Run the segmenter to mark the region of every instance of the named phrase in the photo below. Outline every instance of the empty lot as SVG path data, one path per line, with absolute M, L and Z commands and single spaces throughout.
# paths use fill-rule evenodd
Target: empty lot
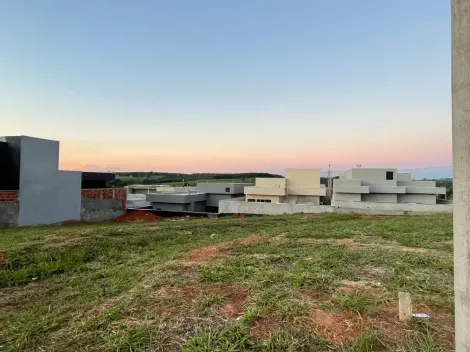
M 411 351 L 445 351 L 453 349 L 453 296 L 452 217 L 447 215 L 423 217 L 373 217 L 354 215 L 325 214 L 266 217 L 235 217 L 138 223 L 113 223 L 0 230 L 0 350 L 91 351 Z M 414 312 L 429 314 L 430 318 L 405 324 L 398 321 L 397 298 L 398 290 L 412 293 Z

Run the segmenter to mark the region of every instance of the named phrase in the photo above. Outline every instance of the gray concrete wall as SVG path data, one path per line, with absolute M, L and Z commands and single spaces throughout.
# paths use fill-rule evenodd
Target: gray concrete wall
M 73 220 L 80 220 L 81 206 L 81 172 L 58 171 L 59 142 L 23 136 L 21 142 L 20 182 L 19 197 L 20 204 L 18 222 L 19 226 L 50 224 Z
M 190 207 L 190 211 L 197 212 L 205 212 L 206 204 L 206 202 L 194 202 L 196 203 L 191 203 Z
M 361 194 L 357 194 L 341 193 L 334 193 L 332 203 L 333 205 L 335 201 L 341 201 L 360 202 L 361 200 Z
M 425 187 L 436 187 L 436 181 L 427 181 L 429 180 L 418 181 L 414 180 L 414 181 L 409 180 L 407 181 L 400 181 L 402 180 L 398 181 L 398 186 L 406 186 Z
M 397 194 L 363 194 L 361 198 L 362 202 L 368 202 L 387 203 L 397 203 Z
M 355 212 L 363 214 L 388 215 L 422 214 L 449 213 L 453 211 L 453 206 L 445 204 L 427 205 L 429 204 L 403 204 L 364 202 L 349 202 L 337 201 L 335 204 L 336 212 Z
M 305 196 L 299 195 L 301 196 L 295 196 L 297 197 L 295 203 L 296 204 L 303 204 L 320 205 L 320 196 Z
M 381 181 L 395 181 L 396 183 L 397 178 L 396 173 L 397 175 L 396 169 L 385 169 L 353 168 L 352 173 L 350 178 L 355 179 L 360 179 L 363 185 L 375 184 L 380 185 L 384 183 Z M 393 180 L 386 180 L 386 172 L 393 172 Z M 397 185 L 396 184 L 389 184 L 391 185 Z
M 274 203 L 252 203 L 244 202 L 243 199 L 234 199 L 230 200 L 225 200 L 220 202 L 219 213 L 236 214 L 246 214 L 275 215 L 299 213 L 355 213 L 373 215 L 429 215 L 439 213 L 450 213 L 454 210 L 452 205 L 444 204 L 429 205 L 423 204 L 401 204 L 385 203 L 363 202 L 349 202 L 337 201 L 335 206 L 322 206 L 282 203 L 278 204 Z
M 206 194 L 196 193 L 187 193 L 189 194 L 183 193 L 156 193 L 154 194 L 147 194 L 146 197 L 147 201 L 153 203 L 189 203 L 202 201 L 206 201 Z
M 411 173 L 397 173 L 397 179 L 399 182 L 402 181 L 411 181 L 412 178 Z
M 432 205 L 437 203 L 436 198 L 436 196 L 432 194 L 402 194 L 398 195 L 398 203 L 412 203 L 425 204 Z
M 199 193 L 228 194 L 244 194 L 244 186 L 255 186 L 251 183 L 232 183 L 229 182 L 225 183 L 197 183 L 197 190 Z
M 221 200 L 230 199 L 232 198 L 232 194 L 207 194 L 207 201 L 206 205 L 212 207 L 218 207 Z
M 224 200 L 219 203 L 219 213 L 238 214 L 249 214 L 272 215 L 290 214 L 299 213 L 329 213 L 334 212 L 334 208 L 330 206 L 311 205 L 303 204 L 275 203 L 252 203 L 243 201 L 243 199 L 239 200 L 231 199 L 233 200 Z
M 151 207 L 155 210 L 160 211 L 167 211 L 178 212 L 189 211 L 189 209 L 190 203 L 159 203 L 153 202 Z
M 125 210 L 122 206 L 122 202 L 118 199 L 105 199 L 101 200 L 81 200 L 81 212 L 80 217 L 82 221 L 93 222 L 98 222 L 111 220 L 125 213 Z
M 333 179 L 333 185 L 334 187 L 339 186 L 361 186 L 361 180 L 345 179 Z
M 9 202 L 0 202 L 0 228 L 10 227 L 14 227 L 18 225 L 19 203 L 18 201 L 13 201 Z

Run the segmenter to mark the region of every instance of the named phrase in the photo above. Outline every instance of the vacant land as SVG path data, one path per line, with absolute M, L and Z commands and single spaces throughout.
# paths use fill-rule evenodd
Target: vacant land
M 445 351 L 453 349 L 453 305 L 452 220 L 450 216 L 416 217 L 374 217 L 329 214 L 320 216 L 311 215 L 206 219 L 144 223 L 116 223 L 0 230 L 0 350 L 89 351 L 387 351 Z M 412 293 L 414 312 L 429 314 L 430 318 L 405 324 L 397 320 L 397 294 L 400 290 Z

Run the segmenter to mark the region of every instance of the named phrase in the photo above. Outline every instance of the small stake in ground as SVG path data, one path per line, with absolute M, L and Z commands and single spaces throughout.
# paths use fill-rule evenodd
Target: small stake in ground
M 399 302 L 399 320 L 405 322 L 411 320 L 412 316 L 412 306 L 411 297 L 410 293 L 406 292 L 399 292 L 398 296 Z

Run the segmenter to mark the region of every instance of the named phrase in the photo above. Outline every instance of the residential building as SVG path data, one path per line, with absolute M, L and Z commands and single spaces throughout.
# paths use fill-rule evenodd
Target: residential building
M 146 195 L 147 202 L 151 203 L 153 210 L 159 211 L 180 212 L 204 212 L 205 210 L 207 197 L 205 193 L 151 193 Z
M 410 173 L 397 173 L 396 169 L 379 168 L 375 169 L 369 168 L 354 168 L 343 173 L 340 178 L 334 180 L 332 205 L 339 201 L 354 202 L 395 203 L 411 203 L 432 205 L 436 204 L 436 195 L 446 194 L 446 187 L 436 187 L 436 182 L 427 180 L 421 181 L 412 180 Z
M 97 187 L 104 187 L 107 181 L 112 181 L 113 175 L 105 174 L 83 173 L 79 171 L 67 171 L 59 170 L 59 142 L 55 141 L 25 136 L 9 136 L 0 138 L 0 227 L 38 225 L 52 224 L 68 221 L 95 221 L 108 220 L 124 213 L 126 193 L 124 189 L 106 189 Z
M 245 187 L 244 191 L 246 202 L 275 203 L 309 204 L 320 205 L 320 197 L 326 196 L 326 189 L 321 187 L 320 182 L 320 169 L 285 169 L 285 178 L 256 178 L 256 182 L 254 186 Z
M 218 212 L 219 201 L 243 196 L 244 187 L 253 184 L 247 183 L 197 183 L 197 191 L 193 191 L 170 193 L 150 193 L 146 195 L 147 202 L 151 203 L 153 209 L 159 211 L 182 212 Z

